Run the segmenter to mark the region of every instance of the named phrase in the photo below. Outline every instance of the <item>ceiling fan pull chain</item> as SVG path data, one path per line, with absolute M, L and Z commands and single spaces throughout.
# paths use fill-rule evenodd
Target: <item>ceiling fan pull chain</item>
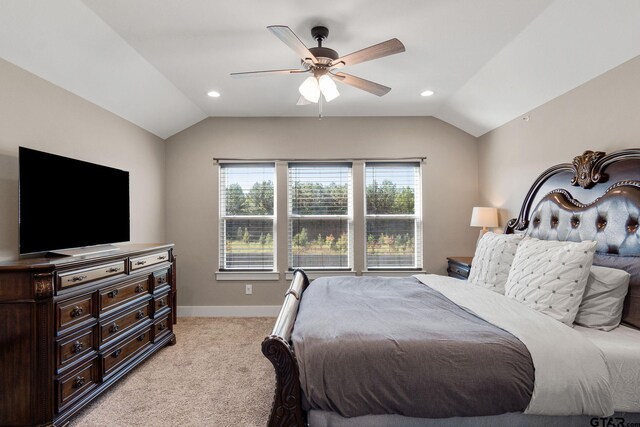
M 319 120 L 323 119 L 322 118 L 322 112 L 323 96 L 321 95 L 319 99 L 318 106 L 319 104 Z

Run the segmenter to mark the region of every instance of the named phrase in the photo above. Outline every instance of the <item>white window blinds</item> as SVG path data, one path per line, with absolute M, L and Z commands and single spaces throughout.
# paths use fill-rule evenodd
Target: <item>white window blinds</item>
M 274 198 L 275 168 L 273 163 L 269 164 L 220 164 L 220 171 L 220 269 L 225 270 L 274 270 Z
M 421 213 L 420 163 L 365 163 L 365 189 L 366 253 L 366 265 L 368 269 L 422 268 Z
M 289 163 L 288 168 L 288 228 L 289 268 L 322 269 L 350 269 L 353 264 L 352 185 L 352 168 L 350 163 Z

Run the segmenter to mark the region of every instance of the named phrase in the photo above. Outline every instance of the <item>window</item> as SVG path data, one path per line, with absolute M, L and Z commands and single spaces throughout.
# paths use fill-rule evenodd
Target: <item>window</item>
M 352 269 L 353 226 L 352 221 L 352 169 L 350 163 L 325 163 L 321 164 L 301 163 L 290 163 L 288 167 L 288 190 L 289 238 L 289 268 L 326 269 Z
M 366 243 L 366 267 L 371 269 L 422 268 L 420 194 L 420 163 L 365 163 L 365 199 Z
M 274 270 L 274 185 L 275 169 L 274 164 L 221 164 L 220 170 L 220 270 Z

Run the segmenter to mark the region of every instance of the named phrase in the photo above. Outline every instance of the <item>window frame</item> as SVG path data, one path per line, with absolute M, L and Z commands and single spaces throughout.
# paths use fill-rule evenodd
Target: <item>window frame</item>
M 275 162 L 264 162 L 248 161 L 246 162 L 221 162 L 218 166 L 218 201 L 219 205 L 218 214 L 218 250 L 218 274 L 223 274 L 227 276 L 236 275 L 244 273 L 249 274 L 254 274 L 273 273 L 277 272 L 278 261 L 277 256 L 277 219 L 278 215 L 277 206 L 277 179 L 276 166 Z M 226 182 L 224 175 L 223 169 L 229 167 L 263 167 L 266 166 L 271 166 L 273 170 L 272 180 L 273 184 L 273 215 L 230 215 L 226 213 L 227 202 L 227 198 L 223 196 L 222 189 Z M 226 220 L 271 220 L 272 226 L 272 254 L 273 264 L 271 268 L 230 268 L 226 265 L 227 259 L 226 230 Z
M 291 161 L 286 163 L 287 213 L 286 211 L 287 231 L 287 270 L 291 272 L 298 268 L 313 272 L 328 272 L 332 271 L 349 272 L 355 272 L 354 257 L 354 229 L 355 225 L 354 216 L 354 166 L 353 162 L 348 160 L 340 161 L 323 161 Z M 291 179 L 290 170 L 292 165 L 318 166 L 323 167 L 344 165 L 349 167 L 349 175 L 347 185 L 347 214 L 334 214 L 314 215 L 292 214 L 292 197 L 291 192 L 293 187 Z M 293 266 L 293 219 L 326 220 L 346 220 L 347 224 L 347 235 L 348 239 L 347 246 L 347 267 L 338 267 L 334 266 L 320 267 L 311 267 Z
M 422 271 L 424 263 L 423 251 L 422 214 L 422 202 L 423 188 L 422 187 L 423 161 L 396 161 L 374 160 L 374 161 L 364 161 L 362 172 L 363 175 L 362 180 L 363 184 L 362 189 L 363 211 L 363 245 L 364 249 L 363 258 L 363 273 L 371 272 L 400 271 Z M 367 214 L 367 165 L 371 164 L 399 165 L 410 164 L 417 168 L 417 176 L 415 180 L 416 185 L 414 193 L 414 214 Z M 413 258 L 414 262 L 414 266 L 397 266 L 373 267 L 368 265 L 368 259 L 367 246 L 368 242 L 367 229 L 367 224 L 369 219 L 401 219 L 414 220 L 414 254 Z

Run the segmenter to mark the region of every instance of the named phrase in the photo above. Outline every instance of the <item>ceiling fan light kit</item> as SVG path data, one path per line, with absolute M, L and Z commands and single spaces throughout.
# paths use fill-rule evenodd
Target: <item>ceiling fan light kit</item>
M 318 82 L 315 76 L 311 76 L 306 78 L 303 83 L 299 87 L 299 92 L 306 100 L 314 103 L 318 102 L 321 92 Z
M 378 96 L 382 96 L 389 92 L 391 88 L 354 76 L 340 72 L 336 72 L 337 69 L 367 61 L 403 52 L 405 51 L 404 45 L 397 39 L 392 39 L 366 48 L 341 57 L 335 50 L 322 46 L 322 42 L 328 37 L 329 31 L 326 27 L 320 26 L 312 28 L 311 32 L 312 36 L 318 43 L 317 47 L 307 48 L 288 26 L 269 26 L 268 29 L 295 52 L 300 59 L 303 69 L 289 69 L 231 73 L 232 77 L 244 77 L 274 74 L 290 74 L 313 73 L 313 76 L 307 77 L 299 87 L 300 97 L 296 105 L 304 105 L 321 101 L 321 94 L 328 103 L 340 95 L 335 82 L 337 81 L 368 92 Z
M 318 78 L 318 84 L 321 92 L 327 102 L 329 102 L 336 98 L 340 95 L 335 83 L 329 76 L 325 74 Z

